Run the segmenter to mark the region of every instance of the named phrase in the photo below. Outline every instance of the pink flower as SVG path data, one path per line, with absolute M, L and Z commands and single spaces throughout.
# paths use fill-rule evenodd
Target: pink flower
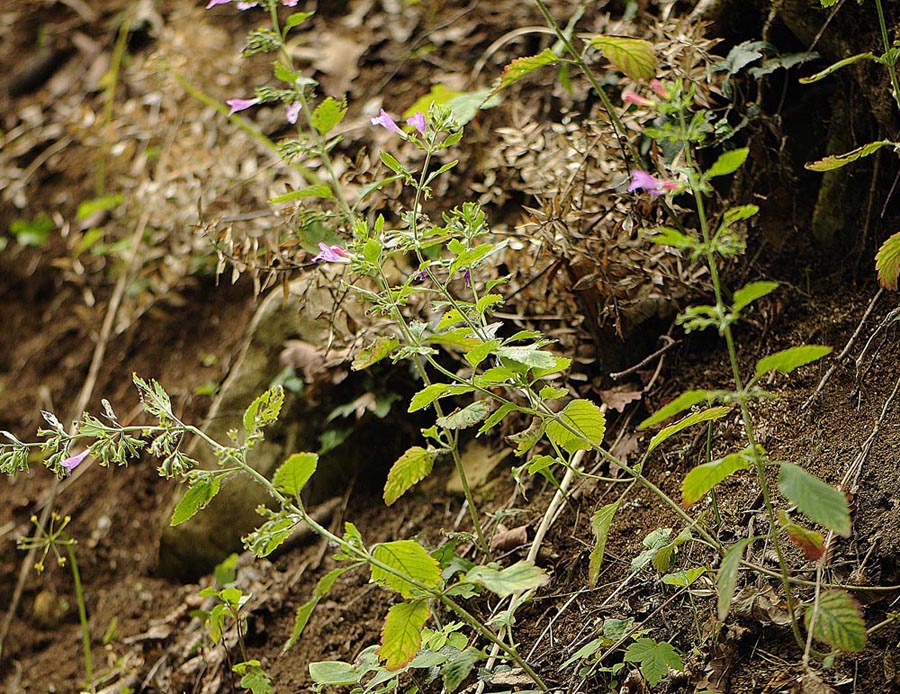
M 254 7 L 258 6 L 258 2 L 237 2 L 237 8 L 241 11 L 245 11 Z
M 325 262 L 348 263 L 351 255 L 346 249 L 338 245 L 334 245 L 330 246 L 320 241 L 318 245 L 321 252 L 311 259 L 314 262 Z
M 205 9 L 209 9 L 217 5 L 228 4 L 232 0 L 210 0 Z
M 257 98 L 249 99 L 243 99 L 238 98 L 227 100 L 226 103 L 230 107 L 229 116 L 230 116 L 239 111 L 241 111 L 251 107 L 259 103 L 261 101 Z
M 89 453 L 89 449 L 85 449 L 84 451 L 76 455 L 70 457 L 64 460 L 60 463 L 62 467 L 69 471 L 71 473 L 76 467 L 82 463 Z
M 301 102 L 295 102 L 290 104 L 287 108 L 286 115 L 287 120 L 292 124 L 296 124 L 301 108 Z
M 636 169 L 632 173 L 632 179 L 628 189 L 630 193 L 639 190 L 645 190 L 650 193 L 651 197 L 655 198 L 678 189 L 679 185 L 675 182 L 658 179 L 645 171 Z
M 414 126 L 420 135 L 425 135 L 426 127 L 426 122 L 424 114 L 421 112 L 416 112 L 413 117 L 407 119 L 406 122 L 409 126 Z
M 651 88 L 657 96 L 664 100 L 668 100 L 669 96 L 668 91 L 662 83 L 658 79 L 654 78 L 649 83 Z
M 371 119 L 372 125 L 380 126 L 393 133 L 402 135 L 403 131 L 399 127 L 391 116 L 383 109 L 381 109 L 379 116 L 376 118 Z
M 288 7 L 294 7 L 298 4 L 298 0 L 282 0 L 282 5 Z
M 641 107 L 650 107 L 656 104 L 651 100 L 641 96 L 631 90 L 626 89 L 622 93 L 623 102 Z

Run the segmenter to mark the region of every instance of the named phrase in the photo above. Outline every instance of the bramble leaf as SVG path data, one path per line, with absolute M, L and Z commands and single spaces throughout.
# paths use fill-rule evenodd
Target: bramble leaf
M 468 647 L 452 655 L 449 661 L 441 667 L 442 682 L 448 693 L 452 694 L 463 682 L 468 677 L 476 663 L 485 657 L 484 652 L 473 647 Z
M 762 359 L 757 363 L 756 376 L 758 378 L 772 371 L 777 371 L 784 374 L 788 374 L 800 367 L 816 361 L 831 353 L 832 347 L 817 345 L 802 345 L 777 352 Z
M 505 88 L 533 71 L 545 66 L 555 64 L 559 61 L 558 57 L 549 47 L 540 53 L 534 56 L 524 57 L 516 59 L 506 65 L 501 76 L 499 84 L 495 91 Z
M 474 390 L 473 386 L 447 384 L 443 383 L 435 383 L 427 386 L 414 395 L 411 400 L 408 410 L 411 413 L 423 409 L 431 404 L 438 399 L 444 397 L 463 394 Z
M 682 483 L 682 505 L 686 508 L 697 502 L 719 483 L 737 471 L 747 469 L 749 464 L 745 456 L 746 452 L 731 454 L 712 462 L 698 465 L 688 472 Z
M 667 439 L 685 429 L 695 424 L 702 422 L 715 420 L 725 416 L 732 410 L 727 406 L 717 406 L 693 413 L 666 427 L 655 435 L 651 440 L 648 449 L 648 453 L 652 451 Z
M 876 270 L 880 284 L 884 287 L 893 290 L 897 290 L 898 286 L 898 278 L 900 278 L 900 232 L 893 235 L 886 240 L 879 249 L 876 255 Z
M 490 403 L 486 400 L 476 400 L 465 407 L 455 411 L 443 417 L 439 417 L 435 422 L 440 426 L 447 429 L 454 430 L 464 429 L 472 426 L 484 420 L 491 412 Z
M 802 551 L 806 559 L 810 561 L 816 561 L 824 555 L 824 539 L 820 533 L 806 528 L 794 522 L 783 512 L 779 514 L 779 519 L 790 540 Z
M 323 685 L 344 686 L 355 685 L 364 673 L 360 671 L 350 663 L 339 661 L 318 661 L 309 664 L 308 669 L 312 683 Z
M 617 68 L 631 78 L 637 80 L 650 80 L 655 76 L 658 64 L 653 50 L 653 46 L 649 41 L 627 37 L 601 35 L 593 36 L 589 41 L 591 47 L 599 51 Z
M 624 655 L 625 662 L 638 663 L 641 673 L 650 685 L 654 687 L 668 675 L 669 669 L 681 671 L 684 667 L 680 656 L 674 647 L 666 642 L 659 642 L 650 638 L 641 638 L 628 646 Z
M 478 584 L 499 596 L 503 597 L 535 589 L 548 583 L 550 579 L 545 572 L 530 561 L 521 561 L 504 569 L 493 568 L 498 565 L 477 566 L 470 570 L 465 577 L 466 582 Z
M 412 661 L 422 644 L 422 630 L 430 615 L 430 610 L 425 599 L 416 601 L 399 603 L 389 609 L 382 631 L 382 644 L 378 650 L 378 655 L 385 660 L 385 669 L 389 671 L 396 671 L 401 669 Z
M 413 486 L 430 474 L 435 458 L 435 453 L 418 446 L 413 446 L 403 453 L 399 459 L 392 466 L 385 484 L 383 497 L 386 504 L 391 505 L 401 496 Z
M 559 420 L 548 421 L 546 428 L 546 432 L 549 439 L 570 453 L 580 450 L 590 450 L 593 446 L 602 444 L 605 431 L 605 416 L 597 405 L 587 400 L 580 399 L 571 401 L 559 414 Z
M 318 454 L 305 452 L 293 454 L 279 467 L 273 478 L 273 485 L 280 490 L 295 496 L 299 495 L 306 483 L 316 471 L 318 460 Z
M 611 523 L 618 508 L 619 501 L 601 507 L 591 518 L 591 526 L 595 539 L 595 543 L 589 557 L 589 585 L 591 589 L 595 588 L 598 580 L 608 534 Z
M 840 491 L 794 464 L 782 462 L 780 466 L 779 482 L 778 486 L 783 495 L 811 520 L 845 537 L 850 535 L 851 529 L 850 509 L 846 496 Z
M 439 563 L 425 551 L 423 547 L 414 540 L 401 540 L 377 545 L 372 552 L 376 560 L 428 588 L 439 590 L 443 583 Z M 406 579 L 389 572 L 381 567 L 372 565 L 371 570 L 371 577 L 373 581 L 399 593 L 405 598 L 421 597 L 423 590 Z
M 851 652 L 861 652 L 866 648 L 867 632 L 859 603 L 846 591 L 834 589 L 824 592 L 819 597 L 816 619 L 812 632 L 816 639 L 842 651 Z M 809 629 L 813 614 L 813 606 L 809 605 L 806 610 L 805 619 L 806 628 Z

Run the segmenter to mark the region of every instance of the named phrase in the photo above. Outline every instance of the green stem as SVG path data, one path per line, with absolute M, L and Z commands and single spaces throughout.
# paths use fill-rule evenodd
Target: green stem
M 94 680 L 92 655 L 89 626 L 81 577 L 73 547 L 75 541 L 68 541 L 66 545 L 74 583 L 82 636 L 83 657 L 87 681 L 92 693 L 96 691 Z
M 875 0 L 879 23 L 885 54 L 887 56 L 891 49 L 891 45 L 884 14 L 881 0 Z M 895 102 L 900 109 L 900 83 L 898 79 L 895 65 L 893 60 L 887 60 L 887 66 L 891 80 Z

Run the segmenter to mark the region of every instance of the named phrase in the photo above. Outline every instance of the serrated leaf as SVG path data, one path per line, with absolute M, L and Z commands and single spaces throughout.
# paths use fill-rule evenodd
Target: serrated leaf
M 669 669 L 681 671 L 684 667 L 680 656 L 674 647 L 666 642 L 659 642 L 649 638 L 642 638 L 629 645 L 624 654 L 624 661 L 638 663 L 640 671 L 649 684 L 654 687 L 668 676 Z
M 875 141 L 862 146 L 842 154 L 829 156 L 817 161 L 805 164 L 806 169 L 820 172 L 824 172 L 840 168 L 865 157 L 869 156 L 883 147 L 900 147 L 900 143 L 889 141 Z
M 526 430 L 507 436 L 507 441 L 515 447 L 515 454 L 519 456 L 523 455 L 533 448 L 542 437 L 544 433 L 544 429 L 542 421 L 535 417 Z
M 595 588 L 598 580 L 604 554 L 610 526 L 618 507 L 619 501 L 601 507 L 591 518 L 591 526 L 595 541 L 589 560 L 589 585 L 591 589 Z
M 389 609 L 382 631 L 382 644 L 378 650 L 378 655 L 385 661 L 384 665 L 385 669 L 392 672 L 403 668 L 412 661 L 422 644 L 422 630 L 430 615 L 430 610 L 426 601 L 422 600 L 411 602 L 406 602 L 395 605 Z
M 592 446 L 602 444 L 605 431 L 605 416 L 598 406 L 588 400 L 580 399 L 571 402 L 558 414 L 559 420 L 552 420 L 547 423 L 546 432 L 549 439 L 570 453 L 580 450 L 590 450 Z M 572 433 L 566 425 L 578 433 Z
M 641 430 L 648 428 L 684 411 L 701 402 L 711 403 L 715 395 L 713 392 L 704 390 L 691 390 L 683 393 L 666 405 L 661 408 L 655 413 L 640 423 L 637 428 Z
M 352 567 L 342 567 L 330 571 L 318 581 L 311 599 L 298 608 L 296 612 L 294 625 L 291 636 L 282 649 L 282 655 L 286 652 L 298 641 L 308 622 L 311 615 L 318 603 L 329 591 L 338 578 Z
M 717 613 L 720 621 L 724 621 L 729 612 L 736 587 L 739 567 L 745 550 L 756 538 L 752 537 L 738 541 L 727 550 L 721 561 L 716 581 L 717 589 Z
M 824 554 L 824 537 L 819 533 L 792 522 L 785 522 L 783 526 L 789 538 L 802 552 L 807 560 L 812 561 L 818 561 Z
M 747 469 L 749 465 L 744 452 L 727 455 L 721 459 L 709 463 L 701 464 L 693 468 L 685 477 L 682 483 L 682 505 L 686 508 L 697 502 L 719 483 L 737 471 Z
M 504 68 L 497 91 L 506 87 L 530 73 L 544 66 L 555 64 L 560 60 L 551 49 L 547 48 L 539 54 L 532 56 L 515 59 Z
M 780 464 L 779 491 L 811 520 L 845 537 L 850 535 L 851 529 L 850 509 L 846 496 L 838 490 L 794 464 L 784 462 Z
M 469 350 L 464 356 L 471 366 L 476 367 L 495 350 L 501 346 L 501 341 L 498 339 L 492 339 L 478 345 Z
M 471 392 L 475 389 L 470 386 L 457 385 L 440 383 L 435 383 L 427 386 L 414 395 L 411 400 L 408 410 L 411 413 L 423 409 L 431 404 L 439 398 Z
M 698 423 L 715 420 L 725 416 L 731 411 L 731 407 L 725 406 L 717 406 L 693 413 L 670 425 L 659 432 L 652 438 L 647 451 L 649 453 L 670 437 L 691 426 Z
M 291 495 L 298 496 L 307 482 L 316 471 L 318 460 L 318 454 L 305 452 L 293 454 L 279 467 L 274 476 L 272 481 L 275 487 Z
M 373 551 L 374 559 L 384 564 L 431 589 L 438 590 L 443 584 L 439 563 L 425 551 L 423 547 L 413 540 L 401 540 L 377 545 Z M 371 577 L 373 581 L 399 593 L 405 598 L 421 597 L 423 591 L 408 580 L 389 572 L 381 567 L 372 565 L 371 570 Z
M 330 186 L 322 184 L 323 185 L 315 185 L 292 191 L 272 198 L 267 201 L 270 204 L 278 204 L 300 199 L 313 197 L 318 198 L 330 199 L 334 196 Z
M 209 504 L 219 491 L 221 483 L 221 477 L 211 477 L 205 475 L 193 483 L 175 507 L 170 522 L 170 526 L 176 526 L 184 523 Z
M 711 178 L 730 174 L 737 170 L 745 161 L 749 153 L 749 148 L 741 148 L 722 153 L 706 173 L 706 177 Z
M 542 472 L 558 462 L 559 462 L 555 457 L 547 455 L 535 455 L 530 460 L 526 468 L 527 472 L 532 475 Z
M 556 365 L 556 357 L 551 353 L 532 347 L 526 347 L 500 347 L 495 350 L 495 354 L 500 358 L 512 360 L 530 368 L 554 368 Z
M 429 475 L 432 469 L 435 457 L 434 453 L 418 446 L 413 446 L 403 453 L 397 461 L 392 466 L 385 484 L 383 497 L 386 504 L 391 505 L 401 496 L 413 486 Z
M 603 35 L 596 35 L 589 40 L 590 46 L 599 51 L 617 68 L 631 78 L 637 80 L 650 80 L 657 74 L 657 60 L 653 50 L 653 46 L 649 41 L 634 38 Z
M 491 566 L 476 566 L 466 574 L 465 581 L 479 585 L 501 597 L 536 589 L 548 583 L 550 579 L 546 573 L 530 561 L 520 561 L 504 569 L 498 569 Z
M 439 417 L 436 421 L 437 425 L 446 429 L 457 430 L 468 428 L 484 420 L 491 412 L 490 403 L 486 400 L 476 400 L 467 406 L 451 413 L 443 417 Z
M 248 407 L 243 415 L 242 422 L 244 430 L 249 433 L 254 432 L 276 421 L 279 415 L 284 399 L 284 389 L 280 386 L 275 386 L 257 397 Z
M 784 374 L 788 374 L 800 367 L 816 361 L 831 353 L 832 347 L 817 345 L 804 345 L 780 351 L 761 359 L 757 364 L 756 371 L 756 377 L 758 378 L 772 371 L 777 371 Z
M 339 686 L 349 686 L 357 683 L 363 673 L 359 672 L 352 664 L 341 661 L 319 661 L 310 663 L 308 667 L 311 680 L 316 684 Z
M 819 596 L 818 607 L 813 632 L 814 638 L 844 652 L 862 652 L 865 648 L 867 637 L 866 627 L 859 603 L 846 591 L 835 589 L 824 592 Z M 807 631 L 810 627 L 814 608 L 810 606 L 806 609 L 805 622 Z
M 448 693 L 451 694 L 456 691 L 469 675 L 477 662 L 485 657 L 482 651 L 471 646 L 454 654 L 441 668 L 441 675 L 443 684 Z
M 898 278 L 900 278 L 900 232 L 893 235 L 886 240 L 879 249 L 876 255 L 876 270 L 880 284 L 884 287 L 893 290 L 897 290 L 898 286 Z
M 369 367 L 380 361 L 392 353 L 399 345 L 399 341 L 396 337 L 378 336 L 372 344 L 364 348 L 357 354 L 352 363 L 351 367 L 355 372 Z
M 507 415 L 517 409 L 516 405 L 513 403 L 506 403 L 502 405 L 485 420 L 478 432 L 478 435 L 485 433 L 502 421 Z
M 320 134 L 325 135 L 327 134 L 342 121 L 347 111 L 346 97 L 339 100 L 329 96 L 319 104 L 313 112 L 311 121 L 313 126 Z
M 767 295 L 779 287 L 778 283 L 769 281 L 759 281 L 749 283 L 740 289 L 734 292 L 732 310 L 736 315 L 744 308 L 760 298 Z

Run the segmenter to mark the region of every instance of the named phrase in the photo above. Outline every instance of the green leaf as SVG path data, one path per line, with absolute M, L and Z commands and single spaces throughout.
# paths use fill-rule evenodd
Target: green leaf
M 862 652 L 865 648 L 867 637 L 866 627 L 859 603 L 846 591 L 834 589 L 824 592 L 819 597 L 816 619 L 812 631 L 814 638 L 835 648 L 847 652 Z M 807 630 L 809 630 L 813 614 L 813 606 L 809 605 L 806 610 L 805 621 Z
M 484 420 L 491 412 L 489 401 L 485 400 L 477 400 L 463 408 L 455 411 L 443 417 L 439 417 L 435 422 L 441 427 L 451 430 L 458 430 L 470 427 Z
M 759 281 L 749 283 L 740 289 L 734 292 L 732 309 L 734 314 L 738 314 L 742 309 L 778 288 L 778 283 L 769 281 Z
M 840 168 L 859 159 L 869 156 L 878 150 L 883 147 L 900 147 L 900 143 L 885 140 L 872 142 L 842 154 L 829 156 L 817 161 L 805 164 L 806 169 L 820 172 L 824 172 Z
M 685 477 L 682 484 L 682 505 L 686 508 L 697 502 L 719 483 L 737 471 L 749 468 L 749 464 L 746 458 L 746 451 L 728 455 L 719 460 L 694 467 Z
M 402 540 L 377 545 L 373 551 L 374 559 L 430 589 L 439 590 L 443 584 L 439 563 L 425 551 L 423 547 L 413 540 Z M 399 593 L 405 598 L 420 597 L 423 593 L 422 589 L 414 585 L 408 580 L 377 566 L 372 565 L 371 570 L 371 577 L 373 581 Z
M 485 433 L 502 421 L 507 415 L 518 409 L 514 403 L 506 403 L 502 405 L 487 418 L 479 430 L 477 436 Z
M 119 193 L 102 196 L 82 203 L 77 207 L 76 217 L 79 222 L 82 222 L 96 213 L 102 211 L 108 211 L 113 209 L 123 202 L 125 196 Z
M 681 232 L 673 228 L 663 226 L 656 229 L 654 234 L 649 239 L 654 243 L 669 246 L 683 250 L 697 250 L 700 246 L 700 242 L 692 237 Z
M 698 423 L 715 420 L 725 416 L 731 411 L 731 407 L 725 406 L 717 406 L 693 413 L 666 427 L 655 435 L 651 440 L 647 452 L 649 453 L 670 437 L 691 426 Z
M 505 88 L 535 70 L 544 66 L 556 64 L 560 59 L 555 54 L 549 47 L 539 54 L 534 56 L 518 58 L 506 65 L 501 76 L 499 86 L 495 91 Z
M 455 395 L 465 394 L 474 390 L 472 386 L 457 385 L 440 383 L 436 383 L 427 386 L 413 396 L 408 409 L 410 413 L 423 409 L 431 404 L 439 398 Z
M 386 670 L 394 672 L 401 669 L 412 661 L 422 644 L 422 630 L 430 615 L 430 610 L 425 600 L 400 603 L 389 609 L 382 631 L 382 644 L 378 650 L 378 654 L 385 662 L 384 666 Z
M 680 656 L 675 648 L 666 642 L 659 642 L 649 638 L 642 638 L 629 645 L 624 655 L 624 661 L 638 663 L 640 671 L 649 684 L 654 687 L 668 676 L 669 669 L 681 671 L 684 667 Z
M 249 433 L 255 432 L 276 421 L 279 415 L 284 399 L 284 389 L 280 386 L 275 386 L 257 397 L 245 411 L 242 421 L 244 430 Z
M 533 448 L 542 437 L 544 433 L 543 423 L 540 419 L 534 418 L 526 430 L 508 436 L 507 441 L 515 447 L 515 454 L 519 456 L 523 455 Z
M 176 526 L 184 523 L 209 504 L 219 491 L 222 478 L 203 475 L 194 482 L 175 507 L 170 522 L 170 526 Z
M 876 269 L 878 276 L 878 280 L 883 287 L 893 290 L 897 290 L 898 286 L 898 278 L 900 278 L 900 231 L 887 239 L 881 246 L 876 255 Z
M 659 552 L 666 547 L 671 545 L 670 539 L 672 528 L 658 528 L 651 532 L 643 539 L 642 543 L 647 549 L 635 557 L 632 561 L 630 567 L 633 574 L 639 571 L 654 559 Z M 671 558 L 671 552 L 668 557 Z
M 717 611 L 719 620 L 724 622 L 729 612 L 736 587 L 739 567 L 746 547 L 758 538 L 750 537 L 737 542 L 728 549 L 722 559 L 717 576 Z
M 233 671 L 242 676 L 240 680 L 240 686 L 254 694 L 274 694 L 274 690 L 271 684 L 271 679 L 268 673 L 260 667 L 260 661 L 256 660 L 252 660 L 241 663 L 234 664 Z
M 806 528 L 794 522 L 788 517 L 786 513 L 783 512 L 778 515 L 782 525 L 791 542 L 801 550 L 808 561 L 818 561 L 824 554 L 825 548 L 823 536 L 817 532 Z
M 598 406 L 588 400 L 581 399 L 570 402 L 559 414 L 559 420 L 554 420 L 547 423 L 546 432 L 549 439 L 570 453 L 580 450 L 590 450 L 592 446 L 602 444 L 605 431 L 605 416 Z M 578 432 L 573 434 L 564 424 Z
M 657 60 L 653 50 L 653 46 L 649 41 L 626 37 L 602 35 L 593 36 L 589 41 L 591 47 L 601 52 L 614 66 L 633 79 L 638 80 L 651 80 L 657 73 Z
M 637 428 L 643 430 L 655 425 L 693 406 L 702 402 L 710 404 L 716 396 L 715 392 L 703 390 L 691 390 L 683 393 L 649 417 L 640 423 Z
M 810 84 L 822 80 L 842 68 L 862 60 L 870 60 L 877 61 L 880 59 L 870 52 L 864 52 L 845 58 L 834 63 L 823 70 L 808 77 L 802 77 L 798 80 L 800 84 Z M 837 2 L 837 0 L 823 0 L 823 6 L 827 7 Z M 826 1 L 830 5 L 825 5 Z
M 315 185 L 292 191 L 272 198 L 267 201 L 270 204 L 277 204 L 310 197 L 330 199 L 334 196 L 330 186 L 322 184 L 323 185 Z
M 378 336 L 373 343 L 364 348 L 357 354 L 352 363 L 351 368 L 355 371 L 363 370 L 371 366 L 380 361 L 392 353 L 399 345 L 399 341 L 396 337 Z
M 777 371 L 784 374 L 788 374 L 800 367 L 816 361 L 827 355 L 832 351 L 832 347 L 817 345 L 804 345 L 780 351 L 761 359 L 757 364 L 756 371 L 756 379 L 772 371 Z
M 481 586 L 501 597 L 506 597 L 514 594 L 536 589 L 548 583 L 550 579 L 546 573 L 530 561 L 520 561 L 504 569 L 493 568 L 497 565 L 476 566 L 467 573 L 464 580 Z
M 738 221 L 748 219 L 754 216 L 760 211 L 758 205 L 748 204 L 728 209 L 724 214 L 723 219 L 725 226 L 728 226 Z
M 688 587 L 693 583 L 702 575 L 706 572 L 706 567 L 693 567 L 687 570 L 669 574 L 662 576 L 661 581 L 666 584 L 682 587 Z
M 46 215 L 42 214 L 32 220 L 20 219 L 16 219 L 10 223 L 9 232 L 16 240 L 20 245 L 32 247 L 39 247 L 44 245 L 49 238 L 50 232 L 54 229 L 55 225 L 51 218 Z
M 284 29 L 285 33 L 290 30 L 298 26 L 314 15 L 314 12 L 297 12 L 287 17 L 284 23 Z
M 448 693 L 451 694 L 456 691 L 469 675 L 477 662 L 485 657 L 483 651 L 472 647 L 468 647 L 463 650 L 453 655 L 448 662 L 441 667 L 441 675 L 443 684 Z
M 737 170 L 745 161 L 749 153 L 749 148 L 741 148 L 722 153 L 706 173 L 706 177 L 711 178 L 730 174 Z
M 311 599 L 298 608 L 296 612 L 294 625 L 291 636 L 282 649 L 282 655 L 286 652 L 298 641 L 308 622 L 311 615 L 318 603 L 329 591 L 338 578 L 352 567 L 341 567 L 330 571 L 318 581 Z
M 322 135 L 326 135 L 343 120 L 347 111 L 347 106 L 346 97 L 339 100 L 332 97 L 328 97 L 317 106 L 312 115 L 311 122 L 314 128 Z
M 406 170 L 398 160 L 394 156 L 387 152 L 381 150 L 380 154 L 380 158 L 385 165 L 395 173 L 400 174 L 407 174 Z
M 430 474 L 435 458 L 435 454 L 418 446 L 413 446 L 403 453 L 399 459 L 392 466 L 385 484 L 383 497 L 386 504 L 391 505 L 401 496 L 413 486 Z
M 316 471 L 318 460 L 318 454 L 305 452 L 292 454 L 276 471 L 272 481 L 276 488 L 291 495 L 298 496 L 307 482 Z
M 598 580 L 604 554 L 610 526 L 618 507 L 619 501 L 601 507 L 591 518 L 591 526 L 595 541 L 589 560 L 589 585 L 591 589 L 595 588 Z
M 352 664 L 341 661 L 319 661 L 310 663 L 308 667 L 311 680 L 316 684 L 339 686 L 347 686 L 356 684 L 363 674 L 356 669 Z
M 779 491 L 811 520 L 845 537 L 849 536 L 851 531 L 851 522 L 849 505 L 846 496 L 838 490 L 794 464 L 784 462 L 780 464 Z
M 501 343 L 500 339 L 491 339 L 476 346 L 469 350 L 464 356 L 471 366 L 476 367 L 495 350 L 500 347 Z

